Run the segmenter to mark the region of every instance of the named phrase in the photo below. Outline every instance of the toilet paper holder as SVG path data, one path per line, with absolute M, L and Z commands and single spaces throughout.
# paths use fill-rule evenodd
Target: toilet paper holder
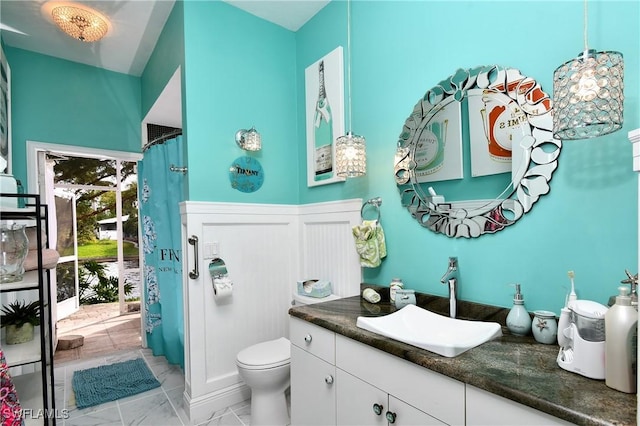
M 212 280 L 212 285 L 214 292 L 214 297 L 216 301 L 225 299 L 230 297 L 233 283 L 229 277 L 227 268 L 225 262 L 220 258 L 213 258 L 209 264 L 209 270 Z
M 210 274 L 213 279 L 222 277 L 228 275 L 227 267 L 224 261 L 220 258 L 213 258 L 209 264 L 209 270 Z

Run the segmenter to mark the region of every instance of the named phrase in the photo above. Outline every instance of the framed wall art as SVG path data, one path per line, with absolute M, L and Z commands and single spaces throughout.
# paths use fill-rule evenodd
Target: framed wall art
M 340 46 L 335 49 L 309 66 L 305 70 L 305 101 L 306 113 L 305 117 L 307 140 L 307 179 L 309 187 L 344 181 L 345 179 L 337 176 L 335 172 L 335 139 L 344 134 L 344 83 L 343 48 Z
M 502 93 L 481 89 L 470 89 L 467 93 L 468 104 L 471 165 L 471 172 L 473 177 L 477 177 L 503 173 L 510 173 L 512 169 L 512 142 L 513 136 L 511 132 L 513 126 L 507 125 L 511 122 L 520 122 L 518 115 L 525 114 L 510 105 L 514 101 Z M 523 135 L 519 135 L 516 140 L 520 140 Z
M 10 85 L 10 70 L 6 56 L 0 45 L 0 174 L 11 174 L 11 135 L 10 120 L 11 116 Z
M 430 119 L 422 121 L 416 132 L 415 148 L 413 155 L 416 166 L 414 170 L 414 180 L 418 183 L 443 181 L 463 178 L 463 160 L 461 114 L 461 104 L 450 99 L 440 105 Z

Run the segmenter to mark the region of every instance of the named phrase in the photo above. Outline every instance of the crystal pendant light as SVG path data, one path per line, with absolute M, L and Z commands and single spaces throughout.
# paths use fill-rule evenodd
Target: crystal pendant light
M 349 130 L 346 134 L 337 138 L 335 147 L 336 153 L 336 176 L 349 178 L 363 176 L 366 174 L 366 141 L 363 136 L 355 135 Z M 348 97 L 349 103 L 348 107 L 349 127 L 352 125 L 351 96 L 351 5 L 350 0 L 347 0 L 347 31 L 348 89 L 349 93 Z
M 553 118 L 553 134 L 555 138 L 562 140 L 575 140 L 599 137 L 619 130 L 623 124 L 623 103 L 624 99 L 623 82 L 624 65 L 623 56 L 620 52 L 610 51 L 597 52 L 588 48 L 587 37 L 587 0 L 584 0 L 584 51 L 576 58 L 566 62 L 556 69 L 554 73 L 553 93 L 554 97 Z

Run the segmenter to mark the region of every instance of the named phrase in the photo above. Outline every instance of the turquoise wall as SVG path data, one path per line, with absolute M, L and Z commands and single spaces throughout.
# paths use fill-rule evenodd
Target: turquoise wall
M 181 68 L 181 92 L 184 92 L 184 17 L 183 0 L 176 1 L 160 35 L 147 64 L 141 76 L 142 104 L 142 117 L 146 117 L 152 107 L 178 68 Z M 183 158 L 187 158 L 187 132 L 183 125 Z M 183 189 L 182 194 L 188 200 L 188 176 L 183 182 Z M 185 114 L 186 112 L 184 96 L 181 96 L 182 106 L 182 123 L 186 122 Z M 153 124 L 168 125 L 172 123 L 151 123 Z
M 196 201 L 253 202 L 263 203 L 296 204 L 298 200 L 299 177 L 301 172 L 298 162 L 297 129 L 295 34 L 222 2 L 185 1 L 184 6 L 185 32 L 185 84 L 183 93 L 187 114 L 183 126 L 187 134 L 187 146 L 189 190 L 189 199 Z M 262 150 L 249 155 L 259 160 L 265 172 L 264 184 L 259 191 L 247 194 L 231 188 L 228 177 L 230 165 L 236 157 L 248 155 L 235 144 L 234 134 L 240 129 L 247 129 L 253 126 L 262 134 Z
M 6 46 L 5 51 L 11 69 L 12 139 L 13 174 L 26 183 L 26 140 L 105 149 L 139 152 L 141 136 L 140 78 L 135 77 Z
M 447 290 L 439 282 L 449 256 L 458 256 L 460 263 L 460 298 L 503 306 L 511 305 L 511 283 L 521 282 L 528 310 L 547 309 L 559 311 L 568 284 L 567 270 L 574 269 L 579 297 L 605 302 L 624 275 L 624 268 L 637 271 L 638 199 L 637 174 L 633 172 L 627 131 L 640 127 L 639 110 L 640 3 L 634 1 L 589 1 L 589 43 L 592 48 L 623 51 L 625 58 L 625 127 L 619 132 L 593 140 L 565 142 L 551 189 L 519 223 L 499 233 L 472 240 L 450 239 L 421 228 L 401 206 L 392 171 L 396 141 L 403 124 L 416 102 L 429 88 L 458 69 L 495 63 L 516 68 L 540 82 L 544 90 L 551 94 L 553 69 L 582 51 L 582 1 L 540 2 L 352 1 L 352 51 L 353 131 L 368 137 L 368 176 L 314 188 L 306 187 L 306 140 L 304 113 L 304 69 L 339 45 L 346 47 L 346 1 L 333 1 L 295 34 L 221 2 L 177 2 L 142 79 L 77 64 L 5 46 L 12 71 L 14 170 L 18 178 L 25 178 L 25 140 L 33 140 L 136 152 L 140 150 L 140 121 L 178 64 L 183 64 L 183 125 L 187 142 L 189 200 L 296 204 L 355 198 L 383 197 L 382 221 L 386 234 L 389 254 L 380 268 L 364 270 L 365 280 L 385 284 L 394 276 L 402 277 L 407 287 L 444 296 Z M 239 192 L 229 186 L 228 169 L 233 159 L 246 154 L 234 144 L 234 132 L 253 125 L 263 134 L 263 151 L 249 154 L 262 162 L 266 176 L 264 186 L 252 195 Z M 184 52 L 179 48 L 180 26 L 184 24 Z
M 141 76 L 141 95 L 142 117 L 146 116 L 177 69 L 184 64 L 184 21 L 182 1 L 177 1 L 174 6 L 165 24 L 154 49 Z
M 446 287 L 438 282 L 446 269 L 448 256 L 458 256 L 460 267 L 460 295 L 462 299 L 503 306 L 512 305 L 513 283 L 521 282 L 527 308 L 560 311 L 568 285 L 567 270 L 575 270 L 578 296 L 605 303 L 625 276 L 624 269 L 638 271 L 638 217 L 637 174 L 632 171 L 631 146 L 627 138 L 628 131 L 639 127 L 639 73 L 640 35 L 638 25 L 640 3 L 625 1 L 589 1 L 589 46 L 601 50 L 618 50 L 625 54 L 625 125 L 621 131 L 593 140 L 565 142 L 550 190 L 517 224 L 498 233 L 475 239 L 452 239 L 423 228 L 401 206 L 393 175 L 393 160 L 398 137 L 406 118 L 427 90 L 459 69 L 494 64 L 512 67 L 537 80 L 550 95 L 554 68 L 583 51 L 583 2 L 530 1 L 510 2 L 476 1 L 356 1 L 352 3 L 352 50 L 353 132 L 367 137 L 368 176 L 322 187 L 306 188 L 304 110 L 299 107 L 298 120 L 300 203 L 356 197 L 382 197 L 382 222 L 386 235 L 388 256 L 379 268 L 364 270 L 365 281 L 386 284 L 395 276 L 403 278 L 406 287 L 434 294 L 447 295 Z M 346 31 L 337 28 L 346 27 L 346 2 L 332 2 L 296 33 L 298 105 L 304 106 L 304 68 L 339 45 L 346 46 Z

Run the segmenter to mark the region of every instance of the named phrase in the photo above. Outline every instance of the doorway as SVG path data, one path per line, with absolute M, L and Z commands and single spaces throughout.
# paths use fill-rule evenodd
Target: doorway
M 106 283 L 116 288 L 116 298 L 120 315 L 127 312 L 125 291 L 126 287 L 124 266 L 126 237 L 134 235 L 137 240 L 137 193 L 135 173 L 135 164 L 142 157 L 138 154 L 28 141 L 27 150 L 28 187 L 30 193 L 39 193 L 49 208 L 49 244 L 60 252 L 60 259 L 55 274 L 51 274 L 52 294 L 57 295 L 57 303 L 51 305 L 54 323 L 78 311 L 84 297 L 94 297 L 94 301 L 103 295 L 82 287 L 87 272 L 83 265 L 82 241 L 90 240 L 95 234 L 94 245 L 105 243 L 111 247 L 111 252 L 105 257 L 117 264 L 117 276 L 108 278 Z M 113 218 L 116 228 L 107 241 L 99 240 L 99 229 L 96 222 L 106 217 Z M 134 193 L 134 200 L 123 208 L 123 193 L 128 192 L 127 197 Z M 126 220 L 124 212 L 135 209 L 130 222 Z M 135 257 L 139 257 L 136 246 Z M 98 258 L 93 261 L 105 261 Z

